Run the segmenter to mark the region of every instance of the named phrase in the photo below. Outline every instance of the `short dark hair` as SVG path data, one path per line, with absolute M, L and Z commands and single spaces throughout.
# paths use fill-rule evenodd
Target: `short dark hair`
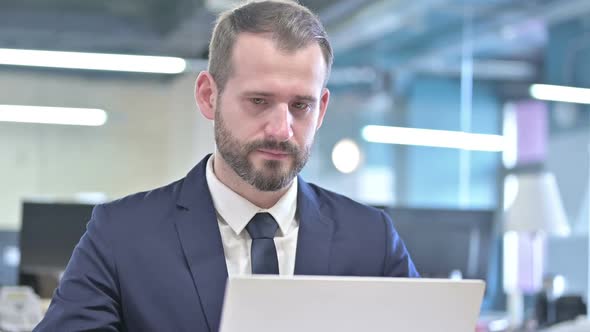
M 307 8 L 293 1 L 268 0 L 266 1 L 252 1 L 222 13 L 219 17 L 215 26 L 209 48 L 209 56 L 208 69 L 218 86 L 219 92 L 223 91 L 224 87 L 232 73 L 232 50 L 239 33 L 244 32 L 270 34 L 279 49 L 292 52 L 307 46 L 311 42 L 317 42 L 321 49 L 326 63 L 326 73 L 324 86 L 328 80 L 333 60 L 333 52 L 325 30 L 318 17 Z

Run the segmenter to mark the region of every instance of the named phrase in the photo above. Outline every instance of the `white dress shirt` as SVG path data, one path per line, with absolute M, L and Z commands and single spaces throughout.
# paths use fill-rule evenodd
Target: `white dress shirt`
M 206 178 L 216 212 L 224 250 L 227 268 L 229 276 L 236 275 L 251 274 L 251 238 L 245 228 L 255 214 L 261 212 L 267 212 L 271 214 L 280 226 L 274 239 L 277 253 L 280 275 L 293 275 L 294 273 L 297 239 L 299 223 L 295 216 L 297 201 L 297 177 L 288 190 L 275 205 L 268 209 L 260 208 L 233 191 L 219 180 L 214 173 L 213 166 L 213 154 L 207 162 L 206 173 Z

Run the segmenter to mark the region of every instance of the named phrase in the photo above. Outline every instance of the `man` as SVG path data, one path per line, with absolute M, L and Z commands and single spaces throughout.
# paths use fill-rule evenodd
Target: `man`
M 196 83 L 196 100 L 203 115 L 215 123 L 216 154 L 205 157 L 184 179 L 152 191 L 133 195 L 95 208 L 86 232 L 74 252 L 46 315 L 35 331 L 218 331 L 225 285 L 228 275 L 257 273 L 413 277 L 417 272 L 389 217 L 382 212 L 305 182 L 296 176 L 307 162 L 315 134 L 322 124 L 329 100 L 329 92 L 325 87 L 332 62 L 332 51 L 322 25 L 309 10 L 295 3 L 282 1 L 250 2 L 220 16 L 211 40 L 208 71 L 199 73 Z

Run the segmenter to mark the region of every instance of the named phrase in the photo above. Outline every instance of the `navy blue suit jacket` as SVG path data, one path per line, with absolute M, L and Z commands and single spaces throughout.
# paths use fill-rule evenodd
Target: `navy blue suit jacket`
M 213 332 L 218 331 L 227 275 L 222 241 L 214 208 L 205 176 L 206 157 L 183 179 L 164 187 L 151 191 L 137 194 L 106 204 L 96 206 L 86 232 L 75 249 L 45 317 L 34 331 L 170 331 Z M 405 247 L 392 225 L 390 218 L 384 213 L 308 183 L 299 178 L 297 216 L 300 223 L 296 253 L 295 275 L 383 276 L 404 277 L 418 275 Z

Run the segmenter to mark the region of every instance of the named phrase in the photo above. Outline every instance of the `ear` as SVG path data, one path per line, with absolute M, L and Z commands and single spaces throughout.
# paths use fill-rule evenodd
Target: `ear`
M 323 88 L 322 94 L 320 99 L 320 103 L 319 116 L 316 128 L 316 132 L 321 127 L 329 102 L 330 97 L 330 93 L 329 89 L 325 88 Z
M 214 120 L 215 116 L 215 112 L 217 99 L 217 87 L 215 82 L 211 74 L 206 71 L 201 71 L 196 79 L 195 88 L 195 96 L 196 102 L 200 110 L 204 117 L 210 120 Z

